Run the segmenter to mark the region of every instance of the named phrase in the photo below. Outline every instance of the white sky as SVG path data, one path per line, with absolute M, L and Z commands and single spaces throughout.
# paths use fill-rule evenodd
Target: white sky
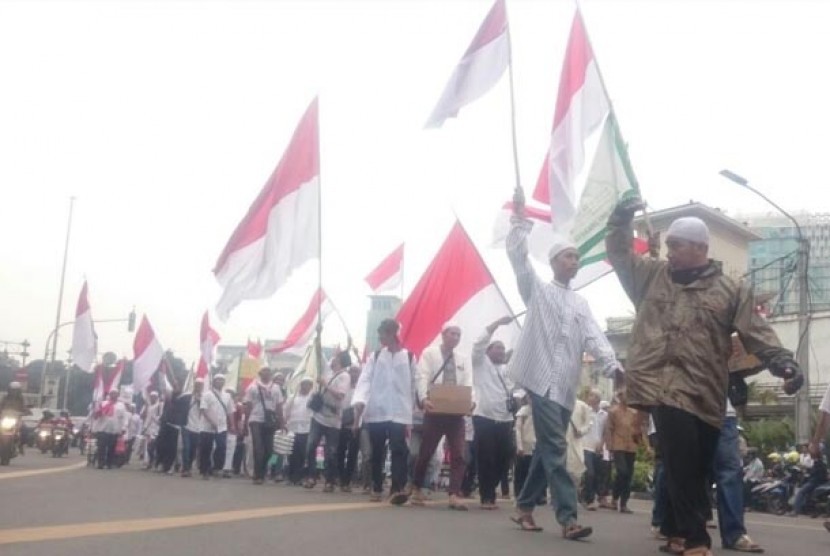
M 368 288 L 361 278 L 400 241 L 407 240 L 406 282 L 410 289 L 449 229 L 455 208 L 518 311 L 518 295 L 503 253 L 488 249 L 496 209 L 510 196 L 513 179 L 506 80 L 438 132 L 421 129 L 451 72 L 492 3 L 488 1 L 337 1 L 286 2 L 0 2 L 0 184 L 4 209 L 0 222 L 0 341 L 30 340 L 32 356 L 40 358 L 54 321 L 70 195 L 77 196 L 61 321 L 71 320 L 83 279 L 88 278 L 93 316 L 100 319 L 125 317 L 131 308 L 148 315 L 162 344 L 190 361 L 197 357 L 200 314 L 217 302 L 220 291 L 210 271 L 222 247 L 275 166 L 300 115 L 314 95 L 320 95 L 324 239 L 324 285 L 358 340 L 364 335 Z M 716 175 L 724 167 L 741 173 L 788 210 L 830 211 L 825 172 L 830 90 L 825 64 L 830 47 L 830 3 L 785 1 L 584 1 L 585 20 L 645 197 L 655 210 L 695 199 L 734 212 L 767 211 L 764 203 Z M 574 6 L 573 2 L 507 0 L 514 52 L 521 173 L 526 190 L 532 190 L 547 146 L 560 71 Z M 247 337 L 280 338 L 304 309 L 317 283 L 313 263 L 270 300 L 243 302 L 225 326 L 212 319 L 225 343 L 243 343 Z M 598 319 L 630 309 L 612 276 L 585 291 Z M 123 324 L 98 326 L 101 349 L 131 355 L 132 336 Z M 338 342 L 343 334 L 331 319 L 324 340 Z M 71 326 L 60 335 L 59 356 L 69 349 Z

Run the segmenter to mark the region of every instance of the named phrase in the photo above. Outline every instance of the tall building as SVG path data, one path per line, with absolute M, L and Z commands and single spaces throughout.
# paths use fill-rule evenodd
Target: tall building
M 402 302 L 399 297 L 391 295 L 370 295 L 370 308 L 367 315 L 366 342 L 366 353 L 370 353 L 375 351 L 380 348 L 378 340 L 377 329 L 381 321 L 388 318 L 394 318 L 400 309 Z
M 761 238 L 750 243 L 750 275 L 754 289 L 761 299 L 766 298 L 768 311 L 771 315 L 797 314 L 799 307 L 799 295 L 796 275 L 797 267 L 798 233 L 791 220 L 782 215 L 773 214 L 743 216 L 742 220 Z M 803 236 L 809 241 L 810 253 L 808 273 L 812 311 L 830 310 L 830 214 L 793 214 L 801 229 Z

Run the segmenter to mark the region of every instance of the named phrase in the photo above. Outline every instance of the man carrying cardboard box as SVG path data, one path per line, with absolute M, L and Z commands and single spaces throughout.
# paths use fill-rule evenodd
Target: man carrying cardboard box
M 474 406 L 472 386 L 472 369 L 464 355 L 454 352 L 461 338 L 461 329 L 453 323 L 447 323 L 443 328 L 441 345 L 424 351 L 418 365 L 417 391 L 419 404 L 424 410 L 423 436 L 413 475 L 413 490 L 411 501 L 413 505 L 424 505 L 424 497 L 421 490 L 428 465 L 442 437 L 446 437 L 451 456 L 449 495 L 449 508 L 456 510 L 467 511 L 467 506 L 460 502 L 461 487 L 465 471 L 464 453 L 465 449 L 465 434 L 464 415 L 470 414 Z

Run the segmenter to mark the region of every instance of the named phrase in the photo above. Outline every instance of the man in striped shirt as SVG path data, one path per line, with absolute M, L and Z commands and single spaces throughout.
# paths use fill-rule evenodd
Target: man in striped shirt
M 556 242 L 548 254 L 554 277 L 553 282 L 543 282 L 535 273 L 528 258 L 527 237 L 533 225 L 524 215 L 524 193 L 518 187 L 514 196 L 514 212 L 511 229 L 506 242 L 509 259 L 516 275 L 519 291 L 528 309 L 524 326 L 516 348 L 510 370 L 511 378 L 529 393 L 537 442 L 524 487 L 517 499 L 517 515 L 512 519 L 524 530 L 539 531 L 531 515 L 537 500 L 542 497 L 549 477 L 556 517 L 565 538 L 575 540 L 589 536 L 593 529 L 578 524 L 576 487 L 566 468 L 567 443 L 565 438 L 579 385 L 584 351 L 593 355 L 607 377 L 622 378 L 621 368 L 610 345 L 592 315 L 586 301 L 568 287 L 579 268 L 579 253 L 572 243 L 563 239 Z

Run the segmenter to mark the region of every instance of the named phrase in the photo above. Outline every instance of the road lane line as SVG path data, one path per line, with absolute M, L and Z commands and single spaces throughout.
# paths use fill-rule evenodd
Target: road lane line
M 0 530 L 0 545 L 69 539 L 94 536 L 103 536 L 181 528 L 239 521 L 308 513 L 388 508 L 388 505 L 366 502 L 359 503 L 314 504 L 278 507 L 271 507 L 191 515 L 141 519 L 120 520 L 116 521 L 69 524 L 65 525 Z
M 47 474 L 64 472 L 82 468 L 86 466 L 86 461 L 64 466 L 40 469 L 0 473 L 0 480 L 19 478 L 22 478 Z

